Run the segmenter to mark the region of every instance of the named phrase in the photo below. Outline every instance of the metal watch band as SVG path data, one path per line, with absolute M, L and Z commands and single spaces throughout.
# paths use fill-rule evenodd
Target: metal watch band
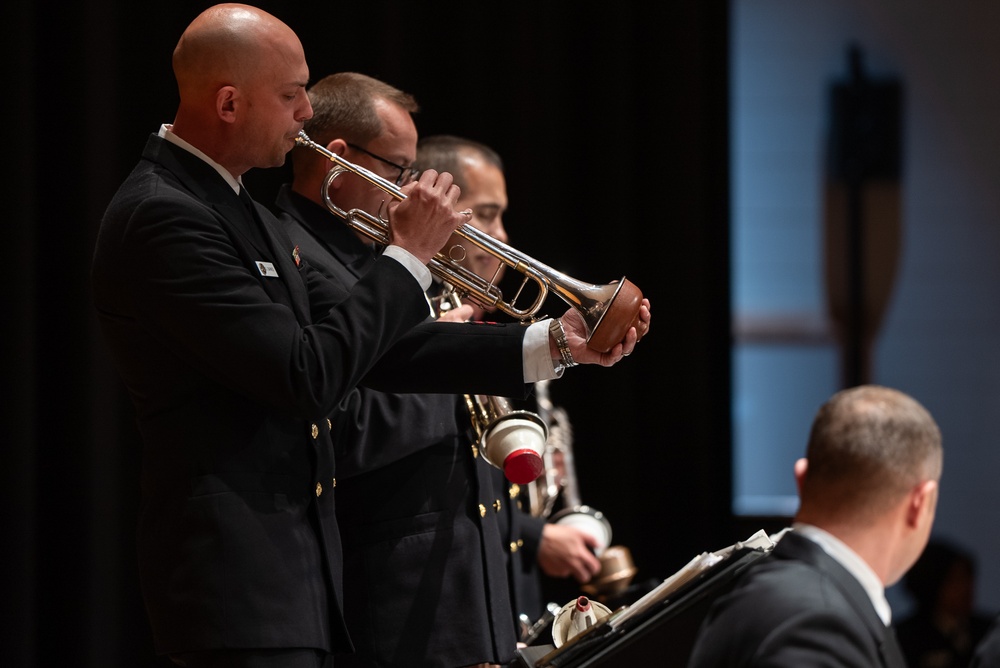
M 571 353 L 561 321 L 557 318 L 554 318 L 550 321 L 549 330 L 554 338 L 560 354 L 561 365 L 566 368 L 578 365 Z

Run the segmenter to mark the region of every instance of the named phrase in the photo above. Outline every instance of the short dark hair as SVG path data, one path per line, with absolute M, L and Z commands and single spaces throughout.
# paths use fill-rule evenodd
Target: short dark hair
M 417 156 L 414 166 L 419 170 L 431 169 L 452 174 L 457 185 L 463 190 L 467 188 L 465 173 L 460 161 L 462 156 L 469 153 L 477 153 L 487 162 L 503 172 L 503 165 L 500 155 L 490 147 L 477 141 L 452 135 L 442 135 L 429 136 L 418 141 Z
M 340 138 L 363 147 L 382 133 L 384 129 L 374 104 L 380 98 L 397 105 L 412 114 L 420 110 L 414 96 L 378 79 L 356 72 L 344 72 L 328 75 L 311 86 L 308 92 L 314 115 L 304 123 L 303 131 L 315 142 L 325 145 L 335 138 Z M 293 165 L 307 156 L 313 158 L 319 156 L 311 151 L 292 151 Z
M 883 511 L 901 499 L 913 486 L 926 479 L 939 479 L 942 466 L 942 442 L 940 430 L 928 411 L 916 400 L 900 391 L 875 385 L 863 385 L 838 392 L 819 409 L 812 426 L 806 455 L 808 464 L 801 491 L 802 503 L 820 507 L 831 513 L 846 513 L 859 517 Z

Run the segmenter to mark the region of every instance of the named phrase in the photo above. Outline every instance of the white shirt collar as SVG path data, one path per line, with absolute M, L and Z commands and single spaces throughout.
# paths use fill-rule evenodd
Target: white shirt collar
M 180 137 L 173 133 L 171 124 L 162 124 L 157 135 L 198 157 L 211 166 L 219 173 L 234 190 L 238 196 L 242 185 L 241 179 L 234 178 L 231 173 L 204 153 Z
M 868 564 L 854 551 L 842 541 L 826 531 L 815 526 L 797 522 L 792 525 L 796 533 L 815 542 L 832 558 L 845 568 L 861 584 L 871 601 L 878 615 L 887 627 L 891 622 L 891 608 L 885 596 L 884 586 L 880 579 Z

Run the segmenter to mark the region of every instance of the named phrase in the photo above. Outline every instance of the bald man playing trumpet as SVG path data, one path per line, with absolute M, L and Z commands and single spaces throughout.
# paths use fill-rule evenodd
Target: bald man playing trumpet
M 309 73 L 301 44 L 292 30 L 272 15 L 247 5 L 223 4 L 205 10 L 184 31 L 173 55 L 180 100 L 174 120 L 149 138 L 140 161 L 113 198 L 101 223 L 92 266 L 93 297 L 105 339 L 132 399 L 144 445 L 137 541 L 141 587 L 157 650 L 180 666 L 288 667 L 329 666 L 331 651 L 351 648 L 339 605 L 341 554 L 335 508 L 336 466 L 329 414 L 359 384 L 392 391 L 459 392 L 524 395 L 528 383 L 557 373 L 525 360 L 553 358 L 550 338 L 529 339 L 523 326 L 472 331 L 473 325 L 423 322 L 428 314 L 424 291 L 432 279 L 425 265 L 467 216 L 454 210 L 459 193 L 450 175 L 429 171 L 406 187 L 406 200 L 391 204 L 392 238 L 377 266 L 347 294 L 311 268 L 307 255 L 287 238 L 267 209 L 251 201 L 240 179 L 251 168 L 281 165 L 312 109 L 305 91 Z M 567 341 L 580 362 L 612 365 L 634 349 L 638 334 L 633 327 L 607 354 L 588 353 L 583 331 L 568 317 L 564 322 Z M 641 327 L 648 327 L 649 315 L 644 306 Z

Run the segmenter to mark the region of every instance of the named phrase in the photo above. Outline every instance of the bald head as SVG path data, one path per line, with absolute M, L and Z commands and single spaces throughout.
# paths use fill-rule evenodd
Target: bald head
M 312 112 L 305 90 L 308 80 L 308 70 L 300 40 L 289 27 L 273 16 L 257 8 L 240 4 L 220 4 L 205 10 L 184 31 L 173 54 L 173 64 L 181 100 L 172 128 L 174 133 L 194 146 L 237 176 L 251 168 L 280 166 L 294 143 L 294 138 Z
M 194 20 L 183 33 L 173 54 L 173 66 L 182 98 L 212 93 L 224 85 L 243 86 L 260 66 L 262 58 L 276 50 L 280 52 L 289 41 L 298 44 L 298 39 L 289 27 L 273 16 L 257 8 L 240 4 L 220 4 L 207 9 Z

